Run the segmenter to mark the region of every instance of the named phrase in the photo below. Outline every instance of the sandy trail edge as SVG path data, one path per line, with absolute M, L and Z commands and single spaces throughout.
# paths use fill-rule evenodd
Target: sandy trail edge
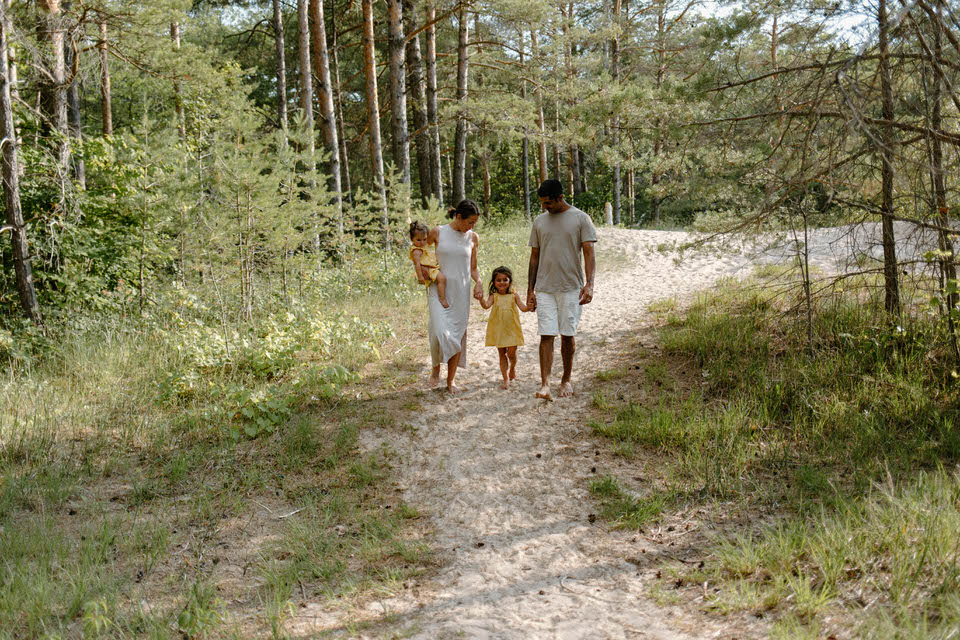
M 496 350 L 482 345 L 487 314 L 474 306 L 468 333 L 470 364 L 457 379 L 470 390 L 458 397 L 429 393 L 422 413 L 402 418 L 414 425 L 413 433 L 381 432 L 364 433 L 363 445 L 372 451 L 386 444 L 399 455 L 398 471 L 404 500 L 432 518 L 436 532 L 434 543 L 446 563 L 438 574 L 394 596 L 373 602 L 358 618 L 386 622 L 391 631 L 367 631 L 365 637 L 462 638 L 532 639 L 629 638 L 676 639 L 718 637 L 724 630 L 701 616 L 658 606 L 647 595 L 654 559 L 669 543 L 609 529 L 598 520 L 590 524 L 588 516 L 595 506 L 588 489 L 598 449 L 584 420 L 599 371 L 611 368 L 639 338 L 646 341 L 648 304 L 667 297 L 685 299 L 725 276 L 747 275 L 755 263 L 789 260 L 788 251 L 767 251 L 750 242 L 751 248 L 720 254 L 687 254 L 680 263 L 657 247 L 691 240 L 687 233 L 601 229 L 597 252 L 623 252 L 625 269 L 598 273 L 595 300 L 585 309 L 577 342 L 574 382 L 579 395 L 547 403 L 533 398 L 538 386 L 536 315 L 522 314 L 526 346 L 519 349 L 519 378 L 510 391 L 500 391 Z M 817 237 L 815 259 L 830 263 L 850 250 L 844 233 L 829 230 Z M 330 630 L 344 624 L 337 613 L 311 608 L 299 619 L 298 631 Z M 641 546 L 656 552 L 638 561 Z M 554 379 L 559 379 L 559 357 L 557 353 Z

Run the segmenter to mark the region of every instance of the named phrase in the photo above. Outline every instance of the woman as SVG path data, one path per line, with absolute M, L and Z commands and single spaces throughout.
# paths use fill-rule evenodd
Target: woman
M 466 335 L 471 301 L 470 278 L 475 282 L 473 297 L 478 298 L 483 296 L 482 286 L 477 265 L 478 236 L 473 230 L 480 216 L 476 203 L 466 198 L 448 213 L 451 223 L 431 229 L 430 239 L 436 241 L 436 254 L 440 270 L 446 277 L 446 297 L 450 307 L 444 309 L 439 300 L 436 282 L 427 289 L 429 316 L 428 329 L 432 362 L 432 371 L 429 382 L 432 388 L 440 382 L 440 369 L 443 362 L 447 363 L 447 390 L 454 395 L 461 390 L 453 383 L 458 366 L 466 366 Z

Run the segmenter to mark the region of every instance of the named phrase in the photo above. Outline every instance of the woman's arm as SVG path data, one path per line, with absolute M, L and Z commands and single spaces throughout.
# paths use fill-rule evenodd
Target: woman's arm
M 483 293 L 481 279 L 478 267 L 477 258 L 479 241 L 479 237 L 477 233 L 473 231 L 472 240 L 473 244 L 470 262 L 470 269 L 471 277 L 474 281 L 476 283 L 474 289 L 474 297 L 479 300 L 483 297 Z
M 519 309 L 523 312 L 527 312 L 531 310 L 524 302 L 518 293 L 514 291 L 514 298 L 517 305 Z

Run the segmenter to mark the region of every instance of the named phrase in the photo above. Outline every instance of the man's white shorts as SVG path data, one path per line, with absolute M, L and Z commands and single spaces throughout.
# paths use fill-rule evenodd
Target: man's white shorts
M 582 307 L 579 303 L 579 290 L 558 293 L 536 292 L 538 324 L 538 333 L 542 336 L 575 336 L 581 315 Z

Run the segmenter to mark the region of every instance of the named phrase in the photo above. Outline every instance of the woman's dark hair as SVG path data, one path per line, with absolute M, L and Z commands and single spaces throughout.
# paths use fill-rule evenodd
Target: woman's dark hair
M 448 211 L 448 218 L 452 219 L 459 215 L 462 218 L 468 218 L 475 215 L 480 215 L 480 211 L 475 202 L 469 199 L 464 199 L 454 208 L 450 208 Z
M 549 179 L 542 182 L 538 189 L 538 196 L 555 200 L 563 196 L 563 192 L 562 184 L 559 180 L 553 179 Z
M 488 293 L 491 295 L 498 292 L 495 286 L 495 279 L 498 274 L 505 274 L 510 280 L 510 285 L 508 288 L 508 292 L 512 289 L 513 281 L 513 277 L 511 269 L 505 266 L 499 266 L 492 271 Z
M 428 236 L 429 232 L 427 225 L 420 221 L 411 221 L 409 228 L 409 234 L 411 241 L 417 233 L 422 233 Z

